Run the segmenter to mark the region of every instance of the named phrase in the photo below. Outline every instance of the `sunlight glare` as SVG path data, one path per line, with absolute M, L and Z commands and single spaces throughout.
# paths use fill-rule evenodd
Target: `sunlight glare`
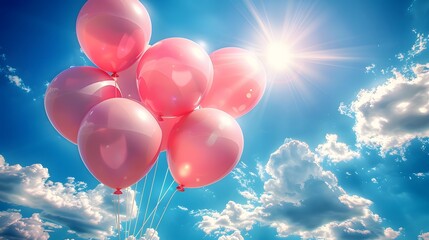
M 268 64 L 273 70 L 278 71 L 285 71 L 289 66 L 293 57 L 292 52 L 288 45 L 286 43 L 278 41 L 279 42 L 273 42 L 268 45 L 266 52 L 266 60 Z

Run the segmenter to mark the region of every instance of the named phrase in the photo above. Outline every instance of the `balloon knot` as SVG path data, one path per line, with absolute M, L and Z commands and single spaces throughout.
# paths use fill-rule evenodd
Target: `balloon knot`
M 115 72 L 111 74 L 111 77 L 114 78 L 115 82 L 116 80 L 119 76 L 116 72 Z
M 184 192 L 185 190 L 184 185 L 181 184 L 177 186 L 176 189 L 176 190 L 180 192 Z
M 116 188 L 116 191 L 112 194 L 119 195 L 123 194 L 120 188 Z
M 159 115 L 158 114 L 157 119 L 159 122 L 164 121 L 164 118 L 163 120 L 162 116 Z

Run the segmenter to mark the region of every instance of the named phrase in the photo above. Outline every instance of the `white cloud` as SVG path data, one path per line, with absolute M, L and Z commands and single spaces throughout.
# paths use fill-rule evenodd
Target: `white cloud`
M 256 210 L 259 209 L 254 206 L 250 204 L 238 204 L 233 201 L 229 201 L 227 204 L 225 209 L 221 212 L 211 211 L 209 210 L 201 212 L 204 214 L 194 214 L 197 216 L 202 215 L 203 220 L 198 223 L 198 227 L 203 230 L 207 234 L 213 233 L 217 235 L 223 235 L 227 232 L 235 231 L 239 231 L 240 229 L 244 229 L 247 231 L 251 230 L 256 221 L 259 214 Z
M 158 240 L 160 239 L 158 235 L 158 233 L 155 229 L 149 228 L 147 228 L 145 233 L 141 239 L 139 240 Z
M 310 150 L 307 144 L 299 141 L 287 139 L 283 145 L 273 153 L 265 167 L 265 172 L 269 177 L 264 183 L 264 191 L 259 198 L 258 205 L 248 204 L 240 204 L 233 201 L 228 202 L 225 209 L 220 212 L 211 210 L 206 210 L 190 213 L 196 216 L 201 216 L 202 220 L 198 223 L 198 227 L 208 234 L 223 236 L 242 230 L 250 231 L 255 224 L 269 226 L 276 229 L 278 236 L 285 237 L 292 235 L 298 235 L 305 239 L 315 238 L 336 239 L 383 239 L 385 236 L 381 218 L 370 210 L 371 201 L 356 195 L 349 195 L 338 185 L 338 181 L 333 173 L 322 169 L 315 154 Z
M 11 83 L 18 87 L 24 91 L 28 93 L 31 91 L 30 87 L 26 86 L 23 81 L 21 77 L 20 77 L 16 74 L 17 70 L 17 69 L 9 65 L 5 64 L 6 60 L 6 56 L 5 54 L 1 54 L 0 63 L 0 73 L 1 71 L 4 75 L 9 81 Z
M 414 57 L 419 54 L 425 50 L 426 50 L 428 41 L 429 40 L 428 36 L 425 36 L 425 34 L 419 33 L 418 34 L 415 30 L 413 31 L 416 35 L 416 40 L 408 54 L 410 57 Z
M 178 209 L 182 210 L 183 211 L 188 211 L 189 209 L 183 206 L 178 205 Z
M 265 178 L 265 172 L 263 164 L 262 165 L 259 161 L 256 166 L 258 175 L 260 179 L 264 180 Z
M 416 39 L 410 50 L 406 53 L 406 55 L 403 53 L 399 53 L 395 55 L 396 58 L 401 61 L 406 60 L 406 62 L 408 62 L 421 53 L 427 49 L 427 45 L 429 40 L 429 36 L 422 33 L 419 33 L 415 30 L 413 30 L 414 34 L 416 35 Z
M 257 195 L 253 189 L 248 189 L 250 190 L 240 191 L 239 190 L 239 194 L 243 196 L 245 198 L 251 201 L 257 201 L 259 200 L 257 196 Z
M 358 95 L 356 100 L 352 102 L 350 109 L 353 113 L 355 120 L 355 124 L 353 128 L 357 138 L 358 143 L 364 145 L 374 148 L 379 148 L 382 156 L 388 153 L 403 153 L 407 145 L 412 140 L 416 138 L 424 138 L 429 136 L 429 123 L 427 120 L 429 117 L 429 72 L 422 70 L 429 66 L 429 64 L 424 65 L 419 65 L 414 68 L 416 77 L 412 79 L 407 79 L 399 73 L 394 71 L 395 77 L 391 78 L 383 84 L 374 88 L 367 90 L 361 90 Z
M 20 88 L 26 92 L 27 92 L 27 93 L 31 91 L 31 89 L 23 83 L 22 79 L 19 76 L 15 75 L 7 75 L 5 76 L 9 79 L 10 83 L 12 83 L 16 86 Z
M 400 237 L 401 232 L 403 229 L 401 228 L 397 231 L 396 231 L 393 229 L 389 227 L 384 230 L 384 234 L 387 239 L 396 239 L 399 235 Z
M 429 240 L 429 232 L 425 232 L 427 233 L 423 233 L 418 236 L 418 240 Z
M 375 64 L 372 64 L 366 67 L 365 68 L 365 72 L 367 73 L 371 72 L 374 73 Z
M 351 118 L 353 118 L 352 112 L 350 108 L 350 106 L 345 105 L 342 101 L 339 106 L 338 110 L 340 113 L 341 114 L 347 116 Z
M 219 240 L 244 240 L 244 238 L 241 234 L 240 231 L 234 231 L 231 235 L 227 235 L 221 236 L 217 239 Z
M 418 178 L 423 178 L 429 176 L 429 172 L 424 173 L 422 172 L 417 172 L 419 173 L 414 173 L 412 174 Z
M 248 200 L 250 202 L 254 201 L 258 201 L 259 199 L 257 195 L 252 186 L 255 181 L 258 177 L 258 175 L 252 172 L 244 171 L 247 169 L 247 165 L 243 162 L 239 162 L 241 163 L 233 170 L 231 174 L 233 178 L 237 181 L 240 186 L 241 189 L 238 189 L 238 193 Z M 259 163 L 257 163 L 258 173 L 262 179 L 263 177 L 263 173 L 262 173 L 264 170 L 263 166 Z
M 19 212 L 13 211 L 2 211 L 0 214 L 0 239 L 17 239 L 35 239 L 44 240 L 49 239 L 50 235 L 46 232 L 44 228 L 44 224 L 40 218 L 39 214 L 35 213 L 29 218 L 23 218 Z
M 399 54 L 395 55 L 398 60 L 403 61 L 405 57 L 403 53 L 397 53 Z
M 335 134 L 327 134 L 325 138 L 326 138 L 326 143 L 318 145 L 316 152 L 323 158 L 328 159 L 328 161 L 335 163 L 346 161 L 348 161 L 354 158 L 358 158 L 360 157 L 360 153 L 355 151 L 350 150 L 348 146 L 344 143 L 340 142 L 337 142 L 338 138 L 339 137 Z
M 147 228 L 145 233 L 139 238 L 138 239 L 134 236 L 129 236 L 124 240 L 160 240 L 160 236 L 159 238 L 158 233 L 155 229 L 151 228 Z
M 113 190 L 100 184 L 94 189 L 87 190 L 84 182 L 77 182 L 72 178 L 68 178 L 67 183 L 53 182 L 49 180 L 49 176 L 48 169 L 44 168 L 41 164 L 34 164 L 30 166 L 13 165 L 9 165 L 5 162 L 3 157 L 0 157 L 0 201 L 42 210 L 40 214 L 42 218 L 67 227 L 71 231 L 84 238 L 104 238 L 114 234 L 117 202 L 117 197 L 112 194 Z M 128 190 L 123 191 L 129 191 L 127 198 L 123 197 L 121 199 L 120 206 L 125 214 L 126 205 L 129 210 L 133 204 L 134 211 L 125 215 L 121 215 L 121 220 L 127 220 L 136 216 L 137 206 L 134 200 L 134 191 Z
M 253 178 L 248 178 L 246 173 L 242 170 L 247 168 L 247 166 L 244 162 L 240 162 L 238 166 L 234 168 L 232 172 L 231 173 L 232 177 L 238 182 L 241 187 L 245 189 L 249 189 L 253 181 Z
M 15 73 L 16 72 L 16 68 L 14 68 L 8 65 L 6 65 L 6 69 L 11 73 Z

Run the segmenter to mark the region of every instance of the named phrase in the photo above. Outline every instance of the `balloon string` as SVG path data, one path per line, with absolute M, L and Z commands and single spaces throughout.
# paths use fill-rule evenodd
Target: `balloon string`
M 129 193 L 129 189 L 127 187 L 126 191 L 125 200 L 125 206 L 126 220 L 130 219 L 129 209 L 128 204 Z M 124 236 L 125 240 L 127 237 L 128 221 L 125 221 Z
M 139 205 L 137 211 L 137 216 L 134 227 L 133 232 L 133 236 L 135 236 L 136 229 L 138 222 L 138 221 L 140 214 L 139 215 L 142 203 L 143 196 L 145 192 L 146 185 L 147 179 L 147 174 L 145 177 L 144 184 L 142 192 L 140 196 Z
M 150 236 L 149 240 L 153 240 L 152 239 L 160 224 L 170 203 L 174 196 L 177 192 L 177 190 L 175 190 L 169 200 L 164 208 L 163 212 L 160 218 L 161 219 L 159 219 L 154 231 L 152 233 L 151 238 Z
M 137 238 L 138 235 L 141 234 L 144 227 L 149 219 L 152 215 L 154 213 L 155 209 L 153 209 L 151 213 L 149 215 L 148 219 L 145 220 L 140 229 L 137 233 L 138 234 L 134 235 Z M 156 208 L 158 207 L 160 203 L 164 198 L 170 189 L 171 187 L 174 183 L 174 182 L 173 180 L 161 198 L 157 203 L 155 207 Z
M 118 75 L 115 73 L 114 72 L 111 76 L 113 79 L 115 83 L 114 94 L 115 98 L 119 97 L 117 95 L 117 90 L 119 87 L 117 81 Z
M 131 208 L 130 215 L 131 215 L 132 215 L 134 208 L 134 202 L 138 186 L 138 182 L 139 183 L 138 181 L 134 186 L 134 196 L 131 202 L 132 202 L 131 204 Z M 128 224 L 127 235 L 127 239 L 130 233 L 132 224 L 132 220 L 131 216 L 130 217 L 130 223 Z
M 164 188 L 166 180 L 167 177 L 169 172 L 169 168 L 167 167 L 164 177 L 160 192 L 158 197 L 158 201 L 157 199 L 158 202 L 162 194 L 162 192 Z M 156 216 L 157 208 L 155 209 L 155 213 L 152 217 L 152 218 L 149 228 L 152 228 L 152 226 L 155 216 Z
M 115 216 L 115 228 L 117 228 L 118 224 L 118 217 L 117 202 L 116 205 L 113 199 L 113 204 L 116 211 Z
M 156 177 L 158 166 L 159 161 L 156 161 L 155 170 L 153 175 L 152 182 L 150 190 L 148 199 L 147 201 L 146 208 L 144 216 L 144 221 L 146 221 L 146 218 L 149 207 L 151 201 L 151 197 L 153 190 L 153 188 Z
M 118 225 L 117 226 L 118 238 L 119 240 L 121 239 L 120 232 L 120 196 L 118 193 L 117 198 L 118 198 L 117 205 L 117 216 L 118 222 L 117 220 Z

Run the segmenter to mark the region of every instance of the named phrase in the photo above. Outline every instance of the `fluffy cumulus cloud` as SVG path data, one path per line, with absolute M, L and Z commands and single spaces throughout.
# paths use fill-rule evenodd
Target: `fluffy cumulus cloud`
M 49 239 L 50 236 L 46 230 L 45 232 L 44 224 L 39 215 L 40 214 L 34 214 L 28 218 L 23 218 L 19 212 L 13 211 L 2 211 L 0 214 L 0 239 L 11 239 L 9 240 L 17 239 L 33 239 L 44 240 Z
M 244 240 L 244 238 L 239 231 L 236 231 L 234 232 L 230 235 L 224 235 L 218 238 L 218 240 Z
M 384 233 L 387 239 L 396 239 L 399 235 L 400 237 L 401 232 L 403 229 L 401 228 L 400 227 L 398 231 L 396 231 L 393 229 L 389 227 L 384 230 Z
M 278 235 L 282 237 L 297 235 L 305 239 L 319 238 L 330 239 L 385 239 L 394 235 L 395 230 L 383 227 L 381 217 L 370 210 L 371 201 L 356 195 L 350 195 L 342 189 L 333 173 L 325 170 L 320 166 L 316 155 L 309 149 L 308 145 L 302 142 L 288 139 L 280 148 L 273 153 L 265 167 L 265 172 L 268 177 L 264 182 L 264 192 L 259 195 L 259 200 L 254 204 L 242 204 L 231 201 L 227 203 L 226 207 L 223 211 L 203 210 L 193 214 L 202 218 L 198 225 L 205 233 L 217 235 L 219 239 L 241 239 L 241 234 L 234 238 L 234 234 L 244 231 L 250 231 L 256 224 L 268 226 L 276 229 Z
M 360 156 L 359 152 L 354 151 L 350 150 L 350 149 L 347 144 L 340 142 L 336 141 L 338 140 L 338 136 L 335 134 L 327 134 L 326 137 L 326 143 L 318 145 L 316 151 L 321 157 L 326 159 L 331 162 L 336 163 L 346 161 L 348 161 L 354 158 L 359 158 Z
M 250 231 L 257 220 L 259 215 L 258 210 L 261 208 L 257 208 L 253 205 L 249 204 L 238 204 L 233 201 L 229 201 L 226 206 L 226 207 L 222 212 L 212 211 L 204 211 L 194 215 L 202 216 L 202 221 L 198 223 L 198 227 L 203 230 L 207 234 L 213 233 L 217 235 L 222 235 L 228 232 L 238 232 L 242 229 Z
M 425 138 L 429 136 L 429 64 L 424 65 L 416 65 L 414 68 L 415 78 L 408 79 L 396 71 L 395 76 L 391 78 L 383 84 L 374 88 L 360 91 L 355 101 L 353 101 L 349 107 L 355 119 L 354 129 L 358 143 L 364 145 L 375 148 L 379 148 L 382 155 L 389 153 L 402 153 L 407 145 L 412 140 L 416 138 Z
M 159 238 L 158 233 L 155 229 L 151 228 L 147 228 L 145 233 L 139 238 L 137 238 L 134 236 L 130 236 L 125 239 L 127 240 L 160 240 L 160 236 Z
M 7 164 L 0 154 L 0 201 L 28 207 L 41 210 L 40 217 L 68 228 L 70 233 L 74 233 L 83 238 L 104 238 L 114 234 L 117 208 L 117 198 L 112 193 L 112 189 L 99 185 L 94 189 L 86 189 L 86 184 L 82 182 L 77 182 L 72 178 L 68 178 L 67 183 L 53 182 L 49 180 L 49 175 L 48 170 L 38 163 L 30 166 L 12 165 Z M 121 220 L 128 220 L 135 217 L 137 212 L 137 208 L 134 198 L 134 192 L 129 190 L 127 198 L 121 198 L 120 205 L 120 209 L 135 209 L 127 214 L 122 210 Z

